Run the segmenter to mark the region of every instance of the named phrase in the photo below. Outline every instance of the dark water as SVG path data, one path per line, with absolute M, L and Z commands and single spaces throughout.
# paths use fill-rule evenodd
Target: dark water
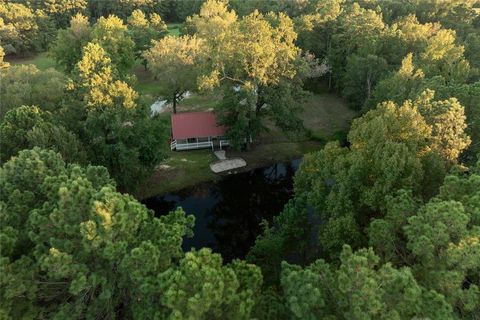
M 221 254 L 226 261 L 236 258 L 244 258 L 261 230 L 260 222 L 265 219 L 271 223 L 273 216 L 279 214 L 283 207 L 293 195 L 293 177 L 302 159 L 298 159 L 287 163 L 281 163 L 243 173 L 226 176 L 217 182 L 200 184 L 194 187 L 182 190 L 171 194 L 161 195 L 147 199 L 143 203 L 159 215 L 165 214 L 177 207 L 182 207 L 187 214 L 195 215 L 194 237 L 184 239 L 183 250 L 189 250 L 193 247 L 198 249 L 204 247 L 208 247 Z

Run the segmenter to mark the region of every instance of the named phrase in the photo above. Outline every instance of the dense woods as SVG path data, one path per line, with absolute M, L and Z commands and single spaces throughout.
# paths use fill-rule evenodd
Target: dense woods
M 473 319 L 480 319 L 480 6 L 476 0 L 263 0 L 114 0 L 9 0 L 0 4 L 0 319 Z M 344 134 L 305 157 L 295 177 L 293 197 L 270 223 L 265 220 L 263 230 L 245 258 L 227 261 L 210 249 L 183 251 L 182 238 L 193 236 L 194 217 L 178 209 L 158 218 L 132 195 L 167 155 L 169 129 L 161 118 L 150 114 L 150 105 L 137 87 L 138 80 L 131 70 L 138 64 L 150 73 L 175 111 L 187 91 L 218 97 L 213 107 L 235 149 L 250 149 L 250 141 L 274 125 L 290 135 L 306 130 L 299 115 L 308 94 L 328 91 L 343 97 L 359 115 Z M 56 62 L 55 68 L 43 68 L 14 61 L 43 51 Z M 181 23 L 181 36 L 169 34 L 167 23 Z

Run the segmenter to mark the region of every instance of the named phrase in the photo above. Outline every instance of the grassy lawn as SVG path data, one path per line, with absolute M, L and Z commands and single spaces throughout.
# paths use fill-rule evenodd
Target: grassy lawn
M 276 162 L 287 161 L 319 149 L 324 145 L 324 141 L 332 139 L 336 132 L 348 130 L 351 121 L 357 114 L 348 108 L 344 100 L 334 95 L 329 94 L 311 95 L 305 105 L 302 117 L 305 126 L 313 135 L 302 135 L 291 137 L 286 135 L 272 124 L 270 130 L 264 133 L 253 142 L 251 150 L 244 152 L 227 150 L 227 157 L 241 157 L 246 160 L 247 166 L 234 172 L 246 171 L 255 168 L 269 165 Z M 201 182 L 212 181 L 228 173 L 215 174 L 209 169 L 209 164 L 217 159 L 210 149 L 175 152 L 168 151 L 170 158 L 161 163 L 153 175 L 135 195 L 140 199 L 175 191 Z M 213 107 L 219 97 L 195 95 L 190 98 L 183 100 L 178 107 L 178 111 L 196 111 L 207 110 Z M 168 123 L 170 114 L 166 112 L 160 115 Z
M 168 28 L 169 35 L 175 36 L 179 36 L 180 34 L 180 29 L 182 26 L 182 24 L 180 23 L 168 23 L 167 26 L 167 30 Z
M 157 82 L 149 71 L 145 69 L 143 65 L 139 62 L 133 67 L 133 72 L 137 78 L 137 82 L 134 87 L 135 89 L 143 99 L 146 104 L 150 105 L 160 98 L 164 97 L 166 90 Z M 178 102 L 177 109 L 179 112 L 192 111 L 202 111 L 210 109 L 214 107 L 219 98 L 208 94 L 201 94 L 192 93 L 189 97 Z
M 336 132 L 343 131 L 348 131 L 350 125 L 350 121 L 356 116 L 356 112 L 346 106 L 345 101 L 334 95 L 330 94 L 323 94 L 321 95 L 312 95 L 307 101 L 304 107 L 304 111 L 302 117 L 304 122 L 304 126 L 312 132 L 313 136 L 321 139 L 330 140 Z
M 158 98 L 162 96 L 162 88 L 155 82 L 152 74 L 146 70 L 144 66 L 142 65 L 140 61 L 138 61 L 133 68 L 133 74 L 137 77 L 137 81 L 135 84 L 134 88 L 139 94 L 142 98 L 144 102 L 149 105 L 153 104 Z
M 176 152 L 169 151 L 167 159 L 161 163 L 151 178 L 148 179 L 137 192 L 135 195 L 141 199 L 170 191 L 177 190 L 205 181 L 210 181 L 214 180 L 218 177 L 209 168 L 209 164 L 215 160 L 215 157 L 211 151 L 207 150 L 194 150 L 190 151 Z
M 40 70 L 45 70 L 49 68 L 55 68 L 57 67 L 55 62 L 52 58 L 48 57 L 46 52 L 45 52 L 29 57 L 17 57 L 4 59 L 13 65 L 18 64 L 34 64 Z

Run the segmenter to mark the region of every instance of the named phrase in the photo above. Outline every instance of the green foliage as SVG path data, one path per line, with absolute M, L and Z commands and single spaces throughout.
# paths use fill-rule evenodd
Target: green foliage
M 14 156 L 21 150 L 36 147 L 52 149 L 60 153 L 67 162 L 85 163 L 86 156 L 82 146 L 76 135 L 69 131 L 63 126 L 54 125 L 51 114 L 43 111 L 37 107 L 33 106 L 22 106 L 8 111 L 0 125 L 0 134 L 2 138 L 0 142 L 1 158 L 3 162 Z
M 380 14 L 372 10 L 362 8 L 356 3 L 347 7 L 338 17 L 335 23 L 335 30 L 331 36 L 327 53 L 328 61 L 332 69 L 332 76 L 338 88 L 345 88 L 347 96 L 354 101 L 354 105 L 361 105 L 363 101 L 362 97 L 369 97 L 369 91 L 374 84 L 380 77 L 382 71 L 386 69 L 385 59 L 378 54 L 382 49 L 382 39 L 386 33 L 386 27 Z M 362 94 L 356 98 L 354 88 L 359 88 L 360 86 Z M 356 54 L 357 58 L 351 58 L 347 65 L 347 60 L 352 54 Z
M 382 216 L 386 208 L 385 199 L 395 196 L 397 191 L 404 188 L 413 190 L 415 195 L 427 197 L 435 193 L 442 181 L 445 170 L 445 161 L 452 161 L 468 144 L 468 136 L 464 134 L 465 120 L 458 114 L 459 124 L 453 124 L 457 118 L 447 115 L 455 110 L 456 101 L 444 102 L 433 102 L 423 96 L 413 103 L 408 100 L 400 107 L 391 102 L 382 103 L 374 110 L 370 111 L 361 118 L 354 121 L 348 139 L 351 144 L 349 148 L 342 148 L 331 142 L 321 151 L 306 158 L 295 180 L 295 189 L 297 197 L 307 197 L 309 205 L 314 207 L 323 222 L 319 234 L 321 246 L 325 253 L 335 256 L 344 242 L 356 247 L 362 246 L 365 242 L 362 230 L 368 226 L 370 219 Z M 435 110 L 443 120 L 432 120 L 426 109 Z M 451 145 L 445 142 L 452 139 L 458 141 Z
M 419 285 L 408 268 L 396 269 L 389 264 L 379 265 L 379 260 L 372 250 L 363 249 L 353 253 L 349 246 L 344 246 L 340 258 L 340 266 L 336 269 L 322 260 L 318 260 L 304 269 L 284 263 L 282 267 L 282 287 L 284 291 L 288 307 L 297 319 L 404 319 L 418 317 L 441 319 L 452 319 L 452 309 L 440 295 L 426 290 Z
M 339 266 L 318 260 L 304 268 L 283 263 L 280 279 L 286 305 L 297 319 L 355 319 L 372 318 L 401 319 L 419 317 L 450 319 L 457 316 L 468 318 L 479 312 L 479 297 L 478 272 L 480 268 L 479 254 L 480 180 L 475 171 L 447 176 L 441 187 L 432 188 L 431 184 L 440 184 L 445 173 L 444 160 L 450 161 L 448 147 L 439 149 L 437 135 L 448 137 L 449 133 L 437 129 L 443 125 L 449 129 L 448 118 L 432 120 L 432 110 L 440 114 L 453 112 L 456 101 L 432 102 L 431 92 L 426 92 L 413 103 L 408 101 L 399 107 L 391 103 L 384 103 L 354 122 L 349 137 L 350 145 L 348 149 L 330 143 L 320 152 L 306 157 L 295 181 L 295 200 L 306 199 L 307 207 L 312 207 L 319 216 L 319 246 L 330 259 L 339 258 Z M 250 252 L 259 258 L 271 252 L 276 254 L 269 261 L 272 265 L 257 259 L 264 272 L 273 273 L 282 254 L 286 260 L 289 251 L 281 246 L 282 238 L 279 231 L 301 222 L 304 214 L 297 208 L 292 215 L 293 221 L 284 221 L 267 230 Z M 360 248 L 366 246 L 366 240 L 374 249 L 361 249 L 354 253 L 350 247 L 344 247 L 338 258 L 337 253 L 345 242 Z M 309 238 L 304 235 L 292 242 L 297 244 Z M 263 246 L 267 238 L 278 246 Z M 323 255 L 312 250 L 307 250 L 311 255 Z M 437 149 L 439 153 L 430 153 L 431 149 Z
M 480 262 L 478 258 L 480 250 L 479 205 L 480 194 L 479 190 L 480 176 L 472 174 L 466 177 L 449 176 L 442 187 L 439 196 L 428 203 L 418 211 L 416 215 L 408 219 L 408 223 L 405 229 L 405 235 L 408 240 L 407 245 L 415 259 L 420 262 L 413 267 L 418 278 L 427 286 L 443 294 L 451 304 L 458 308 L 463 316 L 467 317 L 478 313 L 480 309 L 480 292 L 478 282 L 478 272 L 480 268 Z M 470 285 L 464 287 L 466 282 Z
M 302 121 L 298 116 L 303 109 L 304 104 L 308 95 L 308 92 L 302 89 L 302 85 L 301 81 L 296 82 L 290 81 L 283 81 L 278 84 L 279 85 L 264 87 L 260 93 L 259 98 L 264 101 L 267 105 L 262 112 L 265 113 L 265 117 L 270 118 L 279 128 L 288 133 L 301 133 L 304 128 Z
M 472 141 L 471 148 L 474 154 L 479 147 L 479 138 L 478 134 L 479 130 L 478 111 L 478 104 L 475 102 L 480 93 L 480 87 L 479 82 L 468 84 L 455 84 L 449 83 L 443 76 L 435 76 L 431 78 L 426 78 L 422 69 L 416 67 L 413 62 L 413 56 L 410 54 L 404 58 L 401 68 L 379 83 L 375 90 L 372 98 L 368 104 L 371 105 L 375 103 L 389 99 L 398 103 L 406 99 L 415 99 L 422 92 L 427 89 L 431 89 L 435 91 L 435 95 L 441 99 L 448 99 L 441 104 L 452 104 L 457 98 L 461 105 L 465 107 L 465 111 L 458 110 L 454 112 L 460 112 L 455 117 L 463 118 L 466 115 L 466 121 L 467 126 L 466 131 L 470 136 Z M 447 126 L 443 121 L 431 121 L 431 124 L 435 123 L 439 126 Z M 445 114 L 442 116 L 446 117 L 449 115 Z M 443 109 L 439 107 L 438 110 Z
M 172 36 L 168 36 L 158 41 L 152 41 L 152 48 L 145 53 L 144 56 L 148 63 L 148 68 L 154 75 L 164 89 L 166 98 L 173 103 L 173 110 L 176 114 L 176 104 L 183 96 L 186 91 L 194 91 L 197 87 L 197 78 L 200 73 L 201 67 L 203 62 L 206 58 L 205 41 L 194 36 L 185 35 L 181 37 Z
M 142 11 L 137 9 L 131 13 L 133 14 L 128 18 L 129 32 L 135 44 L 135 57 L 138 59 L 142 59 L 144 65 L 146 66 L 146 60 L 143 56 L 144 51 L 148 50 L 152 45 L 152 40 L 158 40 L 168 34 L 167 26 L 158 14 L 154 13 L 150 15 L 148 20 L 147 17 Z
M 465 41 L 465 56 L 469 62 L 471 66 L 476 68 L 480 68 L 480 35 L 477 34 L 479 33 L 471 33 L 466 36 Z
M 70 21 L 70 27 L 65 30 L 59 30 L 55 41 L 50 48 L 50 54 L 58 64 L 65 68 L 65 71 L 69 73 L 73 70 L 75 66 L 82 56 L 82 49 L 90 40 L 90 36 L 91 30 L 88 18 L 80 14 L 76 14 Z
M 369 244 L 379 256 L 383 262 L 390 262 L 396 265 L 412 264 L 408 259 L 405 240 L 403 236 L 403 227 L 407 224 L 407 219 L 415 213 L 420 204 L 418 199 L 414 199 L 411 191 L 403 190 L 399 190 L 395 195 L 387 197 L 386 201 L 387 203 L 384 217 L 380 219 L 376 219 L 372 220 L 368 228 L 368 232 Z
M 116 181 L 121 189 L 133 191 L 164 157 L 165 125 L 157 119 L 151 119 L 146 108 L 137 104 L 137 93 L 125 82 L 119 79 L 118 73 L 106 51 L 98 44 L 90 42 L 84 47 L 82 58 L 77 64 L 68 85 L 70 96 L 69 106 L 63 109 L 62 119 L 78 134 L 86 147 L 89 160 L 93 163 L 107 167 L 111 175 Z
M 4 61 L 5 52 L 3 47 L 1 45 L 0 47 L 0 70 L 3 69 L 7 68 L 11 65 L 9 63 Z
M 131 68 L 134 64 L 135 60 L 135 53 L 134 55 L 135 44 L 128 33 L 127 27 L 121 19 L 113 15 L 111 15 L 106 18 L 102 17 L 98 19 L 92 29 L 91 36 L 92 42 L 99 45 L 106 51 L 115 67 L 118 71 L 120 76 L 124 76 Z
M 75 14 L 84 13 L 86 9 L 88 0 L 46 0 L 43 7 L 41 7 L 45 12 L 48 15 L 55 21 L 55 25 L 59 28 L 63 28 L 67 26 L 70 20 Z
M 226 86 L 224 89 L 223 98 L 215 108 L 216 113 L 220 122 L 226 127 L 229 128 L 226 134 L 226 138 L 230 141 L 233 148 L 239 150 L 251 137 L 256 135 L 261 131 L 262 127 L 260 120 L 252 106 L 254 103 L 254 98 L 249 90 L 242 90 L 242 88 Z
M 436 1 L 420 1 L 405 3 L 394 1 L 375 0 L 354 2 L 328 1 L 305 6 L 295 20 L 297 29 L 301 34 L 299 40 L 300 47 L 304 50 L 311 50 L 318 56 L 327 57 L 331 72 L 328 79 L 330 88 L 334 86 L 348 98 L 354 108 L 360 108 L 374 91 L 376 83 L 389 75 L 390 70 L 397 69 L 401 59 L 410 54 L 414 56 L 416 68 L 422 68 L 423 76 L 427 77 L 442 76 L 448 84 L 465 82 L 476 78 L 478 70 L 469 66 L 476 66 L 475 51 L 477 41 L 475 36 L 478 32 L 474 22 L 478 15 L 473 8 L 471 1 L 453 1 L 448 4 Z M 368 105 L 371 107 L 380 102 L 395 98 L 385 93 L 382 87 L 375 91 L 383 97 Z M 397 85 L 397 91 L 403 89 L 402 85 Z M 392 78 L 391 83 L 396 84 Z
M 68 89 L 74 91 L 86 104 L 89 109 L 102 109 L 116 107 L 128 109 L 136 106 L 135 101 L 138 95 L 126 82 L 119 80 L 119 76 L 115 65 L 107 52 L 98 44 L 90 42 L 83 49 L 81 60 L 78 62 L 74 71 L 74 81 L 69 84 Z
M 28 7 L 18 3 L 1 2 L 0 5 L 0 43 L 4 48 L 7 54 L 16 53 L 24 53 L 30 51 L 35 51 L 40 49 L 41 45 L 38 41 L 40 37 L 40 31 L 36 15 L 34 11 Z
M 35 148 L 21 152 L 0 169 L 1 204 L 0 229 L 2 248 L 0 263 L 2 274 L 0 280 L 1 308 L 4 316 L 14 318 L 34 318 L 81 319 L 102 316 L 108 319 L 122 318 L 143 319 L 154 317 L 224 319 L 248 319 L 262 281 L 259 268 L 241 261 L 235 261 L 223 267 L 221 257 L 205 249 L 184 254 L 181 249 L 182 236 L 192 236 L 193 216 L 186 216 L 181 209 L 157 218 L 133 197 L 116 192 L 105 168 L 91 166 L 84 168 L 74 165 L 65 165 L 60 154 Z
M 131 191 L 135 190 L 142 181 L 150 175 L 156 165 L 165 158 L 165 125 L 156 118 L 150 118 L 146 110 L 140 108 L 135 110 L 123 110 L 119 109 L 99 111 L 95 110 L 88 112 L 85 122 L 85 130 L 82 137 L 88 146 L 88 157 L 93 163 L 107 167 L 110 173 L 121 189 Z
M 420 66 L 424 69 L 427 76 L 432 76 L 436 75 L 443 76 L 447 81 L 458 82 L 464 82 L 468 77 L 470 70 L 469 62 L 463 57 L 464 47 L 455 45 L 455 32 L 448 30 L 440 30 L 435 35 L 428 39 L 426 47 L 420 58 Z
M 273 285 L 278 281 L 280 274 L 280 266 L 282 261 L 292 256 L 296 256 L 298 260 L 304 262 L 308 261 L 307 253 L 316 245 L 309 242 L 308 236 L 312 230 L 309 226 L 309 217 L 305 202 L 300 199 L 296 199 L 289 202 L 281 213 L 275 218 L 271 227 L 265 222 L 263 234 L 258 237 L 254 245 L 250 250 L 247 257 L 247 261 L 254 263 L 262 268 L 263 275 L 266 284 Z
M 193 34 L 205 42 L 207 58 L 197 81 L 200 89 L 209 90 L 222 87 L 226 97 L 216 109 L 223 124 L 229 128 L 228 136 L 236 147 L 258 134 L 263 126 L 262 120 L 269 116 L 283 129 L 289 130 L 294 127 L 298 130 L 298 120 L 296 116 L 302 103 L 303 93 L 301 88 L 303 75 L 308 67 L 305 60 L 301 59 L 299 49 L 295 43 L 297 37 L 292 20 L 283 13 L 269 13 L 264 15 L 257 10 L 239 19 L 234 11 L 228 9 L 227 2 L 213 0 L 203 3 L 199 13 L 188 18 L 186 22 L 186 32 Z M 231 91 L 233 85 L 237 93 Z
M 64 85 L 65 87 L 65 77 L 59 72 L 53 69 L 49 69 L 41 71 L 33 65 L 13 65 L 9 67 L 0 69 L 0 119 L 3 119 L 6 112 L 16 107 L 23 105 L 34 105 L 41 102 L 43 110 L 53 111 L 57 110 L 65 98 Z
M 384 58 L 369 54 L 365 57 L 358 56 L 354 54 L 347 58 L 347 61 L 345 75 L 343 80 L 344 82 L 343 95 L 355 105 L 359 109 L 362 105 L 357 103 L 360 103 L 370 98 L 374 87 L 379 80 L 384 76 L 385 72 L 388 68 L 387 62 Z
M 460 160 L 472 160 L 480 149 L 479 14 L 475 1 L 399 0 L 228 1 L 79 0 L 17 1 L 0 3 L 0 142 L 2 166 L 0 177 L 0 318 L 107 319 L 252 319 L 412 319 L 475 319 L 480 312 L 480 163 L 468 170 Z M 233 147 L 239 147 L 266 128 L 266 118 L 288 133 L 302 130 L 297 116 L 306 95 L 302 89 L 305 78 L 341 93 L 357 109 L 365 108 L 366 114 L 353 122 L 346 146 L 328 142 L 323 150 L 306 156 L 295 179 L 295 196 L 270 225 L 264 221 L 264 230 L 246 257 L 262 268 L 237 260 L 225 265 L 221 256 L 208 249 L 183 253 L 182 238 L 192 235 L 193 219 L 180 209 L 158 218 L 132 197 L 116 190 L 133 190 L 164 156 L 165 122 L 150 116 L 131 86 L 129 73 L 136 59 L 143 59 L 174 104 L 185 91 L 221 89 L 222 100 L 215 108 L 222 123 L 228 126 Z M 3 56 L 20 55 L 46 49 L 58 26 L 62 28 L 50 48 L 50 53 L 69 75 L 66 92 L 64 75 L 51 69 L 40 71 L 33 66 L 8 66 Z M 184 21 L 184 37 L 168 37 L 164 21 Z M 107 167 L 78 166 L 86 161 Z M 96 22 L 91 28 L 87 16 Z
M 158 291 L 163 293 L 159 303 L 169 308 L 170 312 L 167 317 L 174 319 L 248 319 L 254 304 L 254 298 L 261 285 L 262 279 L 260 271 L 256 266 L 247 264 L 241 261 L 236 261 L 226 266 L 222 266 L 222 259 L 220 255 L 211 253 L 211 249 L 202 249 L 198 252 L 193 251 L 186 254 L 180 262 L 178 267 L 170 269 L 158 276 L 159 287 Z
M 467 127 L 464 109 L 455 97 L 444 101 L 432 101 L 434 95 L 434 91 L 425 91 L 415 102 L 418 106 L 420 112 L 423 116 L 428 124 L 432 126 L 431 148 L 437 151 L 446 159 L 450 161 L 456 161 L 462 151 L 468 147 L 471 141 L 469 137 L 464 133 Z

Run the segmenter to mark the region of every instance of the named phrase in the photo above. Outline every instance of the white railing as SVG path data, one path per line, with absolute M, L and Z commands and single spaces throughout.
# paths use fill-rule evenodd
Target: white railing
M 181 150 L 188 150 L 206 148 L 212 148 L 213 151 L 213 142 L 209 141 L 201 142 L 183 143 L 179 143 L 174 140 L 171 144 L 171 149 L 174 150 L 180 151 Z
M 220 148 L 221 151 L 222 149 L 223 146 L 227 146 L 229 145 L 229 141 L 227 140 L 220 140 L 219 144 Z

